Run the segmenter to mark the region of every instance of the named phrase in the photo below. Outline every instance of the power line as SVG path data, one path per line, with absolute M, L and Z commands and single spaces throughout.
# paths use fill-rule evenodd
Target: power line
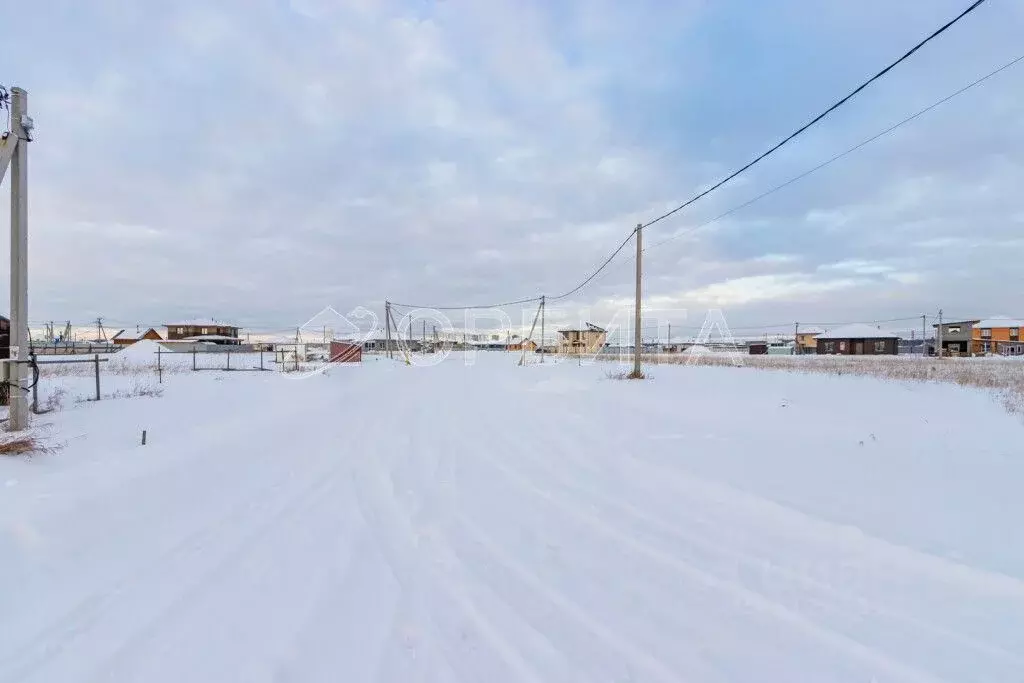
M 816 124 L 857 95 L 872 83 L 882 77 L 925 45 L 983 4 L 987 0 L 977 0 L 958 15 L 920 41 L 901 56 L 877 73 L 869 78 L 852 91 L 765 152 L 743 166 L 675 208 L 633 229 L 604 262 L 584 280 L 572 289 L 560 295 L 549 297 L 552 302 L 571 296 L 595 279 L 625 247 L 638 230 L 655 224 L 671 216 L 716 190 L 769 156 Z
M 772 147 L 749 162 L 675 208 L 633 229 L 613 252 L 590 274 L 584 280 L 568 291 L 547 298 L 552 301 L 564 299 L 579 291 L 597 277 L 614 259 L 620 253 L 639 230 L 655 224 L 671 216 L 716 190 L 766 158 L 825 118 L 919 50 L 983 4 L 987 0 L 976 0 L 972 4 L 955 17 L 934 31 L 894 61 L 859 85 L 855 89 L 823 111 Z M 497 308 L 541 301 L 539 297 L 531 297 L 508 302 L 489 304 L 482 306 L 416 306 L 396 303 L 392 305 L 407 308 L 431 308 L 437 310 L 468 310 L 474 308 Z
M 638 229 L 633 230 L 601 265 L 584 280 L 574 288 L 560 295 L 548 297 L 548 301 L 557 301 L 568 297 L 580 290 L 600 274 L 610 263 L 625 247 L 636 233 Z
M 475 306 L 435 306 L 415 305 L 392 302 L 389 303 L 394 307 L 413 309 L 452 310 L 464 310 L 481 309 L 498 308 L 536 302 L 540 301 L 542 297 L 538 296 L 537 297 L 527 298 L 514 301 Z
M 724 185 L 769 156 L 823 119 L 912 55 L 925 45 L 983 4 L 987 0 L 976 0 L 961 13 L 926 37 L 897 59 L 877 73 L 869 78 L 849 93 L 775 145 L 743 166 L 675 208 L 644 224 L 645 228 L 655 224 L 673 215 Z
M 899 128 L 986 81 L 994 76 L 1024 60 L 1024 55 L 1021 55 L 937 101 L 905 118 L 882 131 L 837 154 L 825 161 L 746 201 L 712 218 L 689 229 L 672 235 L 645 248 L 645 252 L 716 222 L 763 199 L 772 194 L 824 168 L 871 143 L 895 131 Z

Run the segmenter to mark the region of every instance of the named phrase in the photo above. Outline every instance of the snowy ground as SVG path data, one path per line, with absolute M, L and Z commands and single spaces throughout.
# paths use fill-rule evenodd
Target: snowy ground
M 179 372 L 164 376 L 163 396 L 71 405 L 44 418 L 52 438 L 66 443 L 57 455 L 0 459 L 0 682 L 127 681 L 390 681 L 760 681 L 1018 681 L 1024 668 L 1024 470 L 1022 422 L 978 390 L 949 385 L 707 367 L 653 366 L 650 382 L 609 381 L 609 364 L 550 363 L 519 368 L 510 354 L 492 353 L 470 368 L 454 359 L 432 368 L 408 367 L 377 358 L 299 381 L 277 373 Z

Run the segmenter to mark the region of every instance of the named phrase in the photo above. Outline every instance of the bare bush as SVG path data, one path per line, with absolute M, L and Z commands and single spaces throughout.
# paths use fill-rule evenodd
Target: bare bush
M 58 385 L 52 389 L 39 410 L 40 413 L 46 413 L 58 411 L 63 409 L 65 399 L 68 393 L 65 387 Z

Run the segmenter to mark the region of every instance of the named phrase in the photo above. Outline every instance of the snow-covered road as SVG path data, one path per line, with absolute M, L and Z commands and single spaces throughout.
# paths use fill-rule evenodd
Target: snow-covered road
M 509 355 L 493 354 L 471 368 L 453 360 L 433 368 L 410 368 L 375 359 L 300 382 L 269 374 L 187 374 L 170 377 L 164 398 L 112 401 L 66 411 L 51 420 L 67 444 L 58 455 L 0 462 L 0 683 L 121 682 L 508 681 L 715 681 L 984 682 L 1020 680 L 1024 665 L 1024 463 L 1019 446 L 1024 428 L 987 396 L 957 387 L 889 384 L 872 380 L 711 368 L 658 367 L 644 384 L 607 380 L 608 366 L 549 365 L 517 368 Z M 137 445 L 143 427 L 151 443 Z

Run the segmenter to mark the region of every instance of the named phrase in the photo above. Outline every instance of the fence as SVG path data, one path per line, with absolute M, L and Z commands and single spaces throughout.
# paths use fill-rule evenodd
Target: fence
M 94 364 L 95 393 L 95 398 L 90 400 L 100 401 L 101 397 L 100 363 L 109 361 L 107 358 L 101 358 L 97 352 L 92 359 L 65 359 L 39 360 L 33 352 L 30 357 L 34 367 L 33 380 L 31 386 L 32 396 L 31 409 L 33 413 L 39 414 L 38 403 L 38 388 L 40 376 L 38 366 L 43 365 L 57 365 L 90 363 Z
M 38 356 L 49 355 L 91 355 L 97 353 L 114 353 L 126 347 L 106 342 L 99 343 L 85 342 L 55 342 L 47 343 L 36 341 L 30 344 L 30 352 Z

